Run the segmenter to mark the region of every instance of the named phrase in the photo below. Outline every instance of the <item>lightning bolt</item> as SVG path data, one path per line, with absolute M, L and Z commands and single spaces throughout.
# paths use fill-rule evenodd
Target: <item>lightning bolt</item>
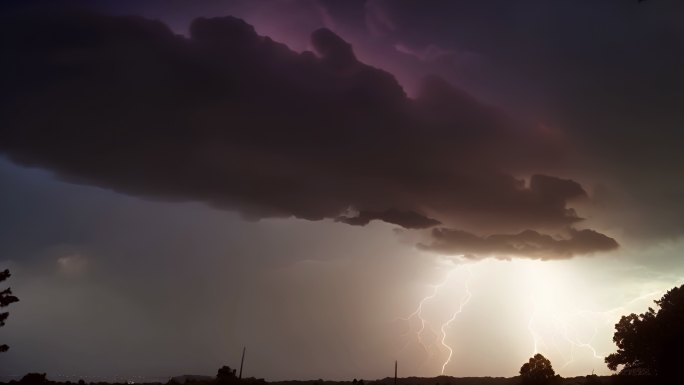
M 559 337 L 567 343 L 570 348 L 570 356 L 560 368 L 564 368 L 572 364 L 575 360 L 575 353 L 576 349 L 585 349 L 589 351 L 594 359 L 601 360 L 605 359 L 606 353 L 599 353 L 599 350 L 592 344 L 598 334 L 598 328 L 600 324 L 607 325 L 611 325 L 615 323 L 619 317 L 627 312 L 629 306 L 643 301 L 650 298 L 656 298 L 664 294 L 666 290 L 657 290 L 638 296 L 620 306 L 603 311 L 577 310 L 564 316 L 556 312 L 552 316 L 554 323 L 553 327 Z M 540 332 L 536 330 L 537 308 L 537 303 L 535 303 L 535 309 L 531 315 L 528 324 L 528 331 L 532 337 L 533 347 L 533 355 L 538 353 L 542 350 L 546 351 L 550 350 L 548 345 Z M 591 336 L 586 340 L 579 339 L 576 329 L 571 322 L 579 316 L 590 323 L 593 329 Z M 554 341 L 553 345 L 558 353 L 562 356 L 564 355 Z
M 431 289 L 429 293 L 419 301 L 414 311 L 405 317 L 396 318 L 395 321 L 399 321 L 410 322 L 416 319 L 420 321 L 420 326 L 415 333 L 416 340 L 425 352 L 429 355 L 426 361 L 429 361 L 433 354 L 431 349 L 437 345 L 430 343 L 428 346 L 423 339 L 423 334 L 428 330 L 434 333 L 434 330 L 428 321 L 423 317 L 423 313 L 425 305 L 439 296 L 447 285 L 451 283 L 454 273 L 462 268 L 467 270 L 468 278 L 464 281 L 463 285 L 465 293 L 459 301 L 457 308 L 444 323 L 440 325 L 439 329 L 441 336 L 439 340 L 439 344 L 447 353 L 447 358 L 441 365 L 441 374 L 443 374 L 453 355 L 454 350 L 447 342 L 448 330 L 470 300 L 472 296 L 469 286 L 470 279 L 472 278 L 472 273 L 468 265 L 460 265 L 452 266 L 448 271 L 445 278 L 440 282 L 430 286 Z M 407 341 L 398 351 L 402 352 L 411 341 Z M 402 335 L 405 336 L 412 333 L 411 328 L 410 330 Z
M 459 307 L 453 314 L 449 320 L 442 325 L 441 329 L 442 335 L 441 344 L 447 349 L 448 353 L 447 359 L 444 362 L 441 369 L 441 374 L 444 374 L 446 366 L 448 365 L 451 360 L 453 353 L 453 348 L 446 343 L 447 331 L 449 327 L 454 321 L 458 314 L 462 313 L 463 309 L 468 303 L 472 297 L 472 294 L 469 287 L 469 282 L 472 277 L 472 272 L 468 267 L 468 279 L 464 282 L 465 294 L 459 303 Z
M 544 338 L 543 334 L 537 330 L 538 304 L 535 302 L 535 308 L 529 319 L 527 327 L 532 338 L 533 348 L 533 355 L 543 351 L 548 353 L 551 350 L 555 350 L 565 361 L 561 367 L 564 368 L 572 364 L 575 360 L 575 349 L 588 349 L 592 354 L 593 358 L 603 360 L 605 356 L 598 353 L 597 349 L 593 346 L 592 342 L 598 333 L 598 329 L 595 323 L 592 325 L 593 331 L 588 340 L 582 340 L 579 335 L 573 322 L 579 316 L 589 312 L 585 310 L 563 315 L 558 312 L 554 312 L 548 317 L 551 325 L 552 333 L 556 336 L 548 341 Z M 568 358 L 567 350 L 563 351 L 559 345 L 557 339 L 564 341 L 570 349 Z M 588 322 L 590 319 L 585 318 Z
M 572 277 L 567 283 L 562 275 L 556 278 L 554 267 L 520 261 L 511 271 L 523 276 L 519 286 L 524 299 L 529 294 L 527 330 L 531 338 L 531 347 L 533 354 L 542 353 L 552 360 L 558 360 L 560 369 L 581 370 L 580 364 L 585 365 L 600 361 L 602 366 L 605 357 L 613 346 L 605 337 L 622 315 L 629 313 L 647 301 L 662 295 L 666 290 L 651 291 L 654 287 L 642 291 L 631 298 L 620 300 L 621 305 L 607 310 L 583 308 L 583 299 L 573 292 Z M 407 316 L 395 318 L 395 322 L 409 323 L 407 331 L 402 324 L 400 353 L 412 343 L 418 343 L 414 348 L 419 352 L 424 352 L 423 359 L 418 368 L 428 364 L 443 375 L 457 353 L 450 331 L 470 302 L 474 292 L 472 283 L 475 275 L 502 272 L 494 262 L 473 262 L 460 259 L 448 259 L 448 265 L 442 265 L 442 277 L 434 284 L 426 285 L 423 294 Z
M 398 318 L 394 321 L 403 321 L 410 322 L 413 318 L 418 318 L 421 325 L 418 331 L 416 331 L 416 336 L 417 340 L 424 350 L 429 354 L 429 347 L 425 345 L 422 339 L 422 335 L 426 328 L 426 320 L 422 317 L 423 307 L 425 303 L 435 298 L 438 294 L 441 288 L 443 288 L 450 280 L 456 268 L 452 268 L 447 274 L 446 278 L 441 282 L 437 284 L 431 285 L 432 290 L 430 294 L 422 298 L 419 302 L 414 312 L 405 317 Z M 408 345 L 408 341 L 400 350 L 401 351 Z M 404 336 L 410 333 L 410 329 Z

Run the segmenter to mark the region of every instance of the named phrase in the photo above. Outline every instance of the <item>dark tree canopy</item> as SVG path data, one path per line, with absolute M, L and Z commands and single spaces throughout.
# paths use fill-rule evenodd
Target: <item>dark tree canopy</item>
M 533 356 L 529 361 L 522 366 L 520 370 L 520 375 L 522 380 L 522 384 L 537 385 L 548 384 L 552 382 L 556 377 L 555 373 L 552 367 L 551 362 L 542 355 L 538 353 Z
M 236 370 L 231 368 L 228 366 L 222 366 L 217 373 L 216 379 L 218 383 L 223 384 L 233 384 L 238 382 L 238 379 L 236 375 Z
M 20 381 L 18 382 L 23 385 L 25 384 L 28 385 L 36 385 L 47 384 L 48 382 L 47 378 L 46 377 L 46 373 L 29 373 L 25 375 L 24 375 Z
M 632 314 L 622 317 L 615 326 L 616 330 L 613 339 L 618 348 L 617 352 L 606 357 L 605 361 L 611 370 L 617 370 L 618 366 L 623 365 L 622 373 L 632 373 L 647 374 L 668 377 L 680 372 L 679 368 L 684 360 L 684 285 L 669 290 L 660 300 L 654 301 L 659 308 L 657 312 L 652 308 L 641 314 Z
M 12 303 L 19 301 L 17 297 L 13 295 L 11 290 L 12 289 L 8 288 L 0 292 L 0 308 L 4 308 Z M 6 270 L 0 272 L 0 282 L 4 281 L 11 276 L 10 272 L 6 268 Z M 8 317 L 9 313 L 7 312 L 2 312 L 0 315 L 0 327 L 5 326 L 5 321 Z M 0 352 L 6 352 L 9 348 L 8 346 L 3 344 L 4 345 L 0 345 Z

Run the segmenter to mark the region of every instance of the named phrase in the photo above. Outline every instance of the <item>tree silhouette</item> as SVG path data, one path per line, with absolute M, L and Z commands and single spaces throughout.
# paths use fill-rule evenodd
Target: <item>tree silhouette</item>
M 29 373 L 25 375 L 24 375 L 20 381 L 18 382 L 21 384 L 32 385 L 36 385 L 47 384 L 48 382 L 47 378 L 46 377 L 46 373 Z
M 219 384 L 234 384 L 238 382 L 238 379 L 236 375 L 236 370 L 232 369 L 228 366 L 222 366 L 217 373 L 216 379 Z
M 610 370 L 617 370 L 618 365 L 625 365 L 621 372 L 626 374 L 635 373 L 669 377 L 679 373 L 684 357 L 684 285 L 669 290 L 660 300 L 654 301 L 659 308 L 657 312 L 651 307 L 645 313 L 623 316 L 615 326 L 616 330 L 613 339 L 618 348 L 617 352 L 609 355 L 605 360 Z
M 538 385 L 549 384 L 554 381 L 557 377 L 552 367 L 551 362 L 542 355 L 537 353 L 526 363 L 520 368 L 520 373 L 522 384 L 531 385 Z
M 8 288 L 0 292 L 0 308 L 4 308 L 12 303 L 19 301 L 17 297 L 12 295 L 11 289 Z M 0 282 L 4 281 L 11 276 L 10 272 L 6 269 L 0 273 Z M 0 313 L 0 327 L 5 326 L 5 321 L 8 317 L 9 313 L 8 312 Z M 9 348 L 8 346 L 3 344 L 4 345 L 0 345 L 0 352 L 6 352 Z

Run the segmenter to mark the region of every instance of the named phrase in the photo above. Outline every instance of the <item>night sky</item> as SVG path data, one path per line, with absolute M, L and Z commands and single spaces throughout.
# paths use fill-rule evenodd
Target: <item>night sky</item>
M 8 283 L 18 298 L 0 338 L 12 348 L 0 357 L 0 380 L 14 379 L 29 371 L 47 372 L 49 378 L 156 379 L 182 374 L 214 374 L 220 365 L 238 365 L 243 345 L 248 347 L 245 374 L 270 380 L 379 378 L 391 375 L 395 359 L 403 376 L 514 376 L 532 353 L 543 352 L 562 376 L 610 373 L 603 358 L 614 351 L 613 326 L 622 314 L 645 311 L 664 291 L 684 282 L 684 150 L 684 22 L 684 2 L 676 0 L 443 1 L 147 0 L 139 1 L 7 1 L 0 7 L 0 268 L 13 271 Z

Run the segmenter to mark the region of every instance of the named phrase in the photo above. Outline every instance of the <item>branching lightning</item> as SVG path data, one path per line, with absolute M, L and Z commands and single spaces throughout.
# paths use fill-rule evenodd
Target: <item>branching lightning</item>
M 577 314 L 573 314 L 564 316 L 560 314 L 555 314 L 549 317 L 553 333 L 552 337 L 547 339 L 543 337 L 543 333 L 539 332 L 536 328 L 537 320 L 537 311 L 535 310 L 532 314 L 528 323 L 528 330 L 532 336 L 533 346 L 533 355 L 541 352 L 548 353 L 553 350 L 566 360 L 561 366 L 562 369 L 572 364 L 575 360 L 575 349 L 586 349 L 590 351 L 595 359 L 603 360 L 604 356 L 599 354 L 592 343 L 598 333 L 596 325 L 592 325 L 593 331 L 591 336 L 586 341 L 581 339 L 578 335 L 572 322 Z M 558 338 L 568 344 L 569 350 L 569 356 L 558 345 Z
M 446 278 L 441 282 L 439 284 L 431 285 L 432 290 L 430 294 L 422 298 L 419 302 L 414 312 L 405 317 L 398 318 L 395 320 L 409 322 L 415 318 L 419 319 L 421 326 L 415 333 L 418 342 L 428 354 L 429 352 L 429 347 L 423 342 L 422 335 L 426 328 L 427 322 L 422 316 L 423 308 L 425 303 L 435 298 L 439 292 L 450 280 L 452 275 L 456 269 L 454 268 L 448 272 Z M 408 345 L 408 341 L 407 343 L 399 350 L 403 350 Z M 410 329 L 404 336 L 411 333 Z
M 443 277 L 435 284 L 429 285 L 411 313 L 394 320 L 409 328 L 402 333 L 402 344 L 398 352 L 402 352 L 413 343 L 410 359 L 415 362 L 416 354 L 424 358 L 418 364 L 418 369 L 428 364 L 432 371 L 444 374 L 461 349 L 454 346 L 455 336 L 450 334 L 458 320 L 462 323 L 478 322 L 483 317 L 491 317 L 491 313 L 482 313 L 482 307 L 470 310 L 480 312 L 467 318 L 458 316 L 468 310 L 468 305 L 474 296 L 486 301 L 489 295 L 508 296 L 509 304 L 514 305 L 517 313 L 510 313 L 507 323 L 500 326 L 518 324 L 522 329 L 522 343 L 525 343 L 525 326 L 531 338 L 532 355 L 542 353 L 553 362 L 562 374 L 587 370 L 605 368 L 604 358 L 615 349 L 611 340 L 615 323 L 623 316 L 664 294 L 665 290 L 643 292 L 624 302 L 620 306 L 603 310 L 587 306 L 598 306 L 592 292 L 559 264 L 536 261 L 504 261 L 488 260 L 475 262 L 460 260 L 449 260 L 443 268 Z M 492 282 L 500 282 L 500 294 L 489 291 L 476 293 L 482 286 L 475 278 L 488 280 L 484 287 L 492 288 Z M 482 327 L 497 327 L 495 319 L 487 318 Z M 522 363 L 527 357 L 520 357 Z M 477 328 L 481 326 L 469 324 Z
M 419 301 L 414 311 L 407 316 L 394 319 L 398 321 L 410 322 L 416 319 L 419 321 L 420 327 L 415 331 L 410 330 L 403 335 L 415 334 L 415 339 L 429 356 L 428 359 L 433 355 L 433 347 L 446 352 L 446 358 L 441 365 L 441 374 L 443 374 L 453 355 L 454 350 L 447 342 L 448 330 L 459 314 L 461 314 L 473 295 L 468 284 L 473 274 L 467 265 L 458 265 L 456 266 L 451 266 L 444 280 L 437 284 L 429 286 L 431 289 L 429 293 Z M 428 331 L 436 335 L 435 329 L 431 325 L 429 321 L 422 315 L 426 304 L 442 294 L 453 294 L 445 290 L 447 285 L 451 284 L 454 277 L 454 273 L 461 269 L 465 269 L 468 275 L 463 284 L 464 293 L 461 297 L 456 308 L 450 315 L 448 319 L 439 325 L 439 332 L 441 336 L 438 341 L 438 344 L 432 343 L 427 344 L 424 340 L 423 335 Z M 410 341 L 408 341 L 401 347 L 400 351 L 406 348 Z
M 554 332 L 554 336 L 559 338 L 567 343 L 569 348 L 569 357 L 560 350 L 555 342 L 555 338 L 549 338 L 555 351 L 561 356 L 566 356 L 565 361 L 559 368 L 565 368 L 574 363 L 576 349 L 583 349 L 588 350 L 593 358 L 602 362 L 607 354 L 603 352 L 599 353 L 599 349 L 595 347 L 593 343 L 599 332 L 599 326 L 612 327 L 621 315 L 626 314 L 629 306 L 651 298 L 656 298 L 664 293 L 664 291 L 653 291 L 634 298 L 621 306 L 603 311 L 579 310 L 564 314 L 555 310 L 549 317 L 551 321 L 551 328 Z M 536 308 L 531 315 L 528 324 L 528 331 L 532 337 L 533 347 L 533 355 L 542 352 L 550 353 L 549 344 L 537 327 L 537 308 L 539 304 L 533 299 Z M 577 329 L 579 322 L 578 318 L 591 325 L 592 331 L 590 336 L 585 339 L 580 338 Z

